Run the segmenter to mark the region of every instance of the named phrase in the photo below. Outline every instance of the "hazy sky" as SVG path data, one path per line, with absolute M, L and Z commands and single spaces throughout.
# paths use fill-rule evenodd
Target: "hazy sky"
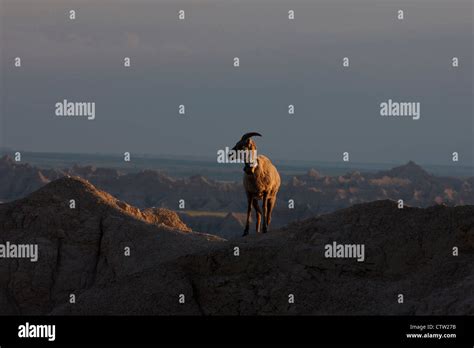
M 421 163 L 450 164 L 452 151 L 459 151 L 463 165 L 473 164 L 473 101 L 472 80 L 473 0 L 345 0 L 279 1 L 275 0 L 71 1 L 0 0 L 2 129 L 1 144 L 16 149 L 59 152 L 144 153 L 214 157 L 218 149 L 233 145 L 245 131 L 259 131 L 265 136 L 258 140 L 259 152 L 280 159 L 340 161 L 344 151 L 350 152 L 352 162 L 405 162 L 411 159 Z M 96 102 L 96 119 L 55 117 L 55 103 L 63 100 Z M 389 100 L 421 103 L 421 119 L 380 117 L 380 103 Z M 451 68 L 451 57 L 460 57 L 460 68 Z M 13 68 L 14 57 L 22 57 L 22 68 Z M 123 57 L 131 57 L 132 68 L 123 68 Z M 350 57 L 350 69 L 342 68 L 342 57 Z M 178 115 L 178 104 L 186 105 L 186 116 Z M 177 12 L 185 9 L 186 20 L 178 21 Z M 405 10 L 405 20 L 396 19 L 398 9 Z M 288 115 L 288 104 L 295 104 L 295 116 Z M 240 57 L 240 68 L 233 68 L 233 57 Z M 76 20 L 68 20 L 68 12 L 76 9 Z M 295 10 L 295 21 L 288 20 L 289 9 Z

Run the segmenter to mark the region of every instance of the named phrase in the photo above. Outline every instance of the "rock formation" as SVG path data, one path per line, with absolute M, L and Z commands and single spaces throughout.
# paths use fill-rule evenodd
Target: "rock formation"
M 239 220 L 231 217 L 224 222 L 227 213 L 244 213 L 246 208 L 246 199 L 241 187 L 240 176 L 238 182 L 233 183 L 216 181 L 197 175 L 184 179 L 172 178 L 162 172 L 151 170 L 129 173 L 124 173 L 117 169 L 75 166 L 65 169 L 42 169 L 26 164 L 17 164 L 8 157 L 4 157 L 0 162 L 0 202 L 6 202 L 23 197 L 49 182 L 66 175 L 79 176 L 89 181 L 100 189 L 110 193 L 119 199 L 142 209 L 156 207 L 178 210 L 178 201 L 183 198 L 186 202 L 186 210 L 197 211 L 222 212 L 221 216 L 181 216 L 193 230 L 209 233 L 217 233 L 221 231 L 224 238 L 240 237 L 241 231 L 238 227 Z M 389 170 L 375 173 L 362 173 L 357 171 L 337 176 L 324 175 L 313 169 L 305 175 L 294 176 L 282 184 L 272 221 L 274 228 L 283 226 L 293 221 L 308 218 L 318 214 L 329 213 L 359 203 L 388 199 L 395 200 L 403 199 L 405 204 L 417 207 L 427 207 L 436 204 L 445 204 L 450 206 L 474 204 L 474 178 L 441 177 L 432 175 L 410 160 L 407 164 Z M 294 209 L 288 209 L 288 200 L 294 200 Z
M 37 243 L 40 251 L 37 263 L 22 259 L 0 259 L 0 314 L 194 314 L 198 315 L 281 314 L 470 314 L 474 314 L 474 265 L 472 258 L 474 251 L 474 206 L 451 207 L 439 205 L 424 209 L 406 207 L 400 210 L 394 201 L 385 200 L 355 205 L 349 208 L 295 223 L 265 235 L 255 235 L 227 242 L 215 236 L 192 232 L 174 213 L 155 209 L 142 211 L 98 189 L 83 179 L 65 177 L 48 184 L 23 199 L 0 205 L 0 242 Z M 335 242 L 365 244 L 365 260 L 325 258 L 325 244 Z M 404 303 L 398 303 L 398 294 L 404 294 Z M 77 203 L 75 209 L 70 208 L 71 198 Z M 179 303 L 179 295 L 185 295 L 185 303 Z M 289 295 L 294 295 L 295 303 L 288 303 Z M 459 255 L 453 256 L 453 247 L 458 247 Z M 71 294 L 76 296 L 75 304 L 70 303 Z M 238 246 L 239 256 L 234 255 Z

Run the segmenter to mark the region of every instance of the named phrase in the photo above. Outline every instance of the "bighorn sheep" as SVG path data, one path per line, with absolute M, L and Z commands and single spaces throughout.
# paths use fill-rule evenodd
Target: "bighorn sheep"
M 239 140 L 232 150 L 240 152 L 243 151 L 249 155 L 245 157 L 245 161 L 243 181 L 244 188 L 247 196 L 247 215 L 246 224 L 243 236 L 249 235 L 249 226 L 252 204 L 256 212 L 256 232 L 260 232 L 261 219 L 263 214 L 262 232 L 266 233 L 271 221 L 272 212 L 276 202 L 276 198 L 281 182 L 279 174 L 276 168 L 266 156 L 260 155 L 256 156 L 256 145 L 251 137 L 256 136 L 261 136 L 261 134 L 254 132 L 243 134 L 240 142 Z M 257 201 L 262 200 L 262 211 Z

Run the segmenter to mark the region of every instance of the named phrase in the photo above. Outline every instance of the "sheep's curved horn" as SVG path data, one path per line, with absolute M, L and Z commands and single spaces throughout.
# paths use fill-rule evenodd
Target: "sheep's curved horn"
M 247 133 L 242 136 L 241 141 L 246 140 L 251 137 L 254 136 L 263 136 L 259 133 L 255 132 L 249 132 L 251 133 Z

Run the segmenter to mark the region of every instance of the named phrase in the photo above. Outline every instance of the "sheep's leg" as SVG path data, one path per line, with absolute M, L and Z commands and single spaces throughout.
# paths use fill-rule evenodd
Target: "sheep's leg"
M 258 233 L 260 232 L 261 216 L 262 211 L 261 210 L 258 204 L 258 200 L 256 199 L 254 199 L 252 203 L 253 203 L 253 206 L 256 212 L 256 232 Z
M 267 206 L 267 210 L 266 215 L 267 221 L 266 219 L 267 228 L 269 228 L 271 222 L 272 212 L 275 205 L 276 199 L 276 197 L 272 197 L 268 199 Z
M 267 204 L 268 198 L 267 193 L 264 193 L 263 196 L 262 210 L 263 226 L 262 232 L 265 233 L 267 232 L 267 225 L 266 221 L 267 217 Z
M 252 198 L 249 194 L 247 197 L 248 202 L 247 215 L 246 224 L 243 236 L 245 236 L 249 234 L 249 227 L 251 211 L 252 203 Z

